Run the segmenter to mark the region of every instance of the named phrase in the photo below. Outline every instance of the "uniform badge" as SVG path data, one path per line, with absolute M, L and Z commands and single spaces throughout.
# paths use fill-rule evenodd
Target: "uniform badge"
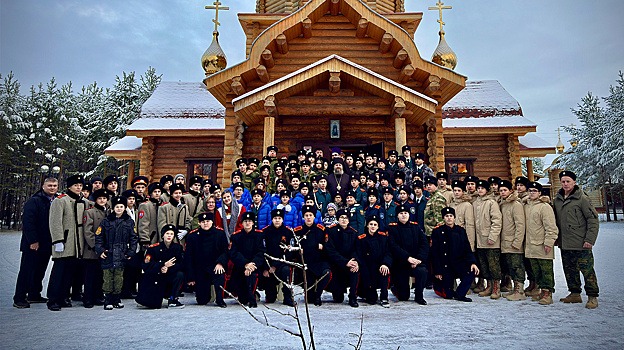
M 383 220 L 385 216 L 384 213 L 380 213 L 380 219 L 382 219 Z
M 143 218 L 145 214 L 144 210 L 140 210 L 142 211 L 139 211 L 138 216 L 139 219 L 142 219 Z
M 149 263 L 151 259 L 151 256 L 150 255 L 146 255 L 145 258 L 144 262 L 147 263 Z
M 84 215 L 83 218 L 83 225 L 86 224 L 87 220 L 87 215 Z
M 101 226 L 99 227 L 98 228 L 95 233 L 95 235 L 100 235 L 102 230 Z
M 362 208 L 360 211 L 361 216 L 362 215 L 364 215 L 364 211 Z
M 415 214 L 415 208 L 413 207 L 410 208 L 410 213 L 413 214 Z

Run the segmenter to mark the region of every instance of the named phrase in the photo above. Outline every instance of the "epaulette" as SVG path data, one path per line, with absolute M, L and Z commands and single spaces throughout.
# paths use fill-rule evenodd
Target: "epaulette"
M 262 233 L 262 231 L 263 230 L 259 229 L 254 230 L 259 233 Z
M 408 200 L 407 203 L 413 204 L 414 202 L 412 200 Z
M 164 206 L 165 205 L 170 203 L 168 202 L 164 202 L 159 206 Z
M 325 230 L 325 226 L 321 225 L 322 224 L 317 224 L 317 227 L 323 231 Z
M 417 224 L 419 223 L 415 221 L 410 221 L 410 223 L 418 225 Z
M 223 227 L 216 225 L 213 226 L 218 229 L 223 230 Z
M 160 243 L 158 242 L 153 244 L 152 244 L 148 247 L 150 248 L 154 247 L 159 246 Z
M 394 204 L 398 206 L 399 205 L 401 204 L 399 202 L 393 201 Z
M 235 235 L 241 232 L 241 230 L 237 230 L 239 231 L 235 231 L 232 235 Z
M 439 224 L 437 225 L 432 229 L 436 229 L 442 226 L 442 224 Z
M 188 232 L 191 233 L 195 233 L 199 231 L 199 228 L 195 228 L 197 229 L 194 229 Z
M 396 222 L 393 222 L 389 223 L 389 226 L 395 226 L 398 224 Z
M 376 209 L 380 209 L 380 206 L 379 205 L 375 205 L 374 208 Z
M 61 193 L 58 197 L 57 195 L 57 198 L 62 198 L 68 195 L 64 193 L 62 195 Z
M 378 235 L 379 234 L 383 236 L 388 236 L 388 234 L 387 233 L 382 231 L 378 231 Z
M 327 228 L 332 228 L 336 226 L 337 225 L 339 224 L 333 224 L 331 225 Z
M 367 192 L 365 189 L 361 188 L 358 189 L 362 192 Z
M 358 239 L 364 239 L 366 236 L 366 234 L 362 234 L 358 236 Z
M 302 226 L 298 226 L 294 228 L 294 231 L 298 231 L 302 230 Z
M 263 231 L 270 226 L 272 225 L 268 225 L 266 226 L 265 227 L 260 230 Z

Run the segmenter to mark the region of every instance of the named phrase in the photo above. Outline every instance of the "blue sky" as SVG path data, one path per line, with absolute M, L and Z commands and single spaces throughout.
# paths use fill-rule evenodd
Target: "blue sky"
M 468 76 L 469 80 L 496 79 L 520 102 L 526 117 L 537 123 L 539 136 L 556 143 L 556 126 L 569 124 L 575 120 L 570 111 L 588 91 L 604 97 L 624 66 L 624 21 L 620 18 L 624 10 L 624 0 L 551 0 L 500 1 L 488 0 L 470 1 L 448 0 L 444 4 L 454 6 L 444 14 L 446 40 L 458 56 L 457 72 Z M 105 87 L 112 86 L 115 77 L 124 71 L 142 73 L 152 65 L 167 81 L 201 81 L 204 76 L 199 59 L 211 40 L 213 11 L 203 10 L 211 1 L 188 0 L 120 1 L 67 0 L 49 1 L 23 0 L 0 0 L 0 73 L 4 75 L 12 70 L 21 83 L 24 94 L 30 85 L 49 81 L 53 76 L 62 84 L 72 81 L 75 90 L 94 81 Z M 220 13 L 220 41 L 231 65 L 244 60 L 245 39 L 236 14 L 255 12 L 255 0 L 222 0 L 231 10 Z M 406 0 L 406 11 L 424 13 L 415 41 L 421 55 L 428 60 L 437 45 L 437 11 L 427 11 L 437 0 Z

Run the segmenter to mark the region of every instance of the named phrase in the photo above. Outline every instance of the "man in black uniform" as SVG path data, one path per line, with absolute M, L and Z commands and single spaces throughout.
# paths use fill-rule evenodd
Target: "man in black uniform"
M 432 261 L 433 273 L 435 277 L 434 289 L 437 294 L 444 298 L 448 299 L 453 298 L 460 301 L 468 302 L 473 301 L 465 296 L 476 276 L 480 273 L 464 228 L 455 224 L 455 209 L 448 207 L 442 208 L 442 214 L 444 218 L 445 224 L 434 229 L 432 233 L 431 259 Z M 459 286 L 453 291 L 453 287 L 456 277 L 461 280 Z
M 396 210 L 398 218 L 398 222 L 389 224 L 388 233 L 390 238 L 393 257 L 393 271 L 392 275 L 393 293 L 400 301 L 404 301 L 408 300 L 410 295 L 409 284 L 410 276 L 415 278 L 414 290 L 415 294 L 414 301 L 422 306 L 427 304 L 423 297 L 423 290 L 425 286 L 427 275 L 426 263 L 429 249 L 429 244 L 427 239 L 418 223 L 409 221 L 410 215 L 408 206 L 403 205 L 399 205 Z
M 162 306 L 163 297 L 168 298 L 168 307 L 173 308 L 180 308 L 185 306 L 177 300 L 184 281 L 183 262 L 183 249 L 181 245 L 172 241 L 177 235 L 177 227 L 168 223 L 162 228 L 161 233 L 162 241 L 152 245 L 147 249 L 142 267 L 144 272 L 136 299 L 137 303 L 146 307 L 160 309 Z
M 390 268 L 392 264 L 392 257 L 387 233 L 378 230 L 380 218 L 373 216 L 367 218 L 366 228 L 366 232 L 358 236 L 356 243 L 356 252 L 357 260 L 361 263 L 360 270 L 361 281 L 358 293 L 370 304 L 374 304 L 378 301 L 377 289 L 380 289 L 379 298 L 379 303 L 384 307 L 389 307 L 388 296 L 388 287 L 390 275 Z
M 214 213 L 201 213 L 198 217 L 200 227 L 190 232 L 186 240 L 186 248 L 185 255 L 187 284 L 191 286 L 195 286 L 195 294 L 198 305 L 206 305 L 209 301 L 211 297 L 211 286 L 215 287 L 216 305 L 223 308 L 227 306 L 223 299 L 223 292 L 221 288 L 225 282 L 225 268 L 228 262 L 228 242 L 224 231 L 214 225 Z
M 331 265 L 332 277 L 328 289 L 332 294 L 334 302 L 338 303 L 342 303 L 347 285 L 349 288 L 349 305 L 353 307 L 358 307 L 357 296 L 357 285 L 359 278 L 359 265 L 356 259 L 355 242 L 359 233 L 353 228 L 349 226 L 349 211 L 342 209 L 337 211 L 338 224 L 330 226 L 327 230 L 329 238 L 326 247 L 326 251 Z
M 272 223 L 263 229 L 264 237 L 264 244 L 268 255 L 272 257 L 288 260 L 292 260 L 292 254 L 284 249 L 284 246 L 290 245 L 293 238 L 293 231 L 283 224 L 284 218 L 284 209 L 274 209 L 271 211 Z M 273 303 L 277 298 L 277 286 L 279 282 L 290 283 L 291 266 L 286 263 L 268 258 L 268 268 L 264 270 L 262 279 L 265 289 L 266 299 L 266 303 Z M 284 297 L 283 301 L 284 305 L 295 306 L 292 295 L 291 289 L 285 284 L 282 287 L 282 292 Z
M 265 264 L 264 256 L 265 250 L 262 239 L 262 231 L 255 229 L 255 215 L 250 212 L 244 212 L 241 217 L 243 229 L 234 233 L 231 237 L 231 245 L 230 256 L 234 266 L 232 277 L 238 279 L 237 283 L 238 287 L 237 294 L 240 302 L 251 308 L 257 307 L 255 292 L 258 280 L 258 272 Z

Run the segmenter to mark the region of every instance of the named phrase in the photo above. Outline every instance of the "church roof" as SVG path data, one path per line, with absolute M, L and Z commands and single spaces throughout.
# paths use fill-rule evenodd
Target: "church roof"
M 141 118 L 160 118 L 175 117 L 179 118 L 198 117 L 214 117 L 219 118 L 223 117 L 225 109 L 208 91 L 203 83 L 199 82 L 184 82 L 162 81 L 141 108 Z
M 484 80 L 480 81 L 466 81 L 466 87 L 449 101 L 443 108 L 443 118 L 468 118 L 510 115 L 522 116 L 522 110 L 517 100 L 509 94 L 501 84 L 496 80 Z

